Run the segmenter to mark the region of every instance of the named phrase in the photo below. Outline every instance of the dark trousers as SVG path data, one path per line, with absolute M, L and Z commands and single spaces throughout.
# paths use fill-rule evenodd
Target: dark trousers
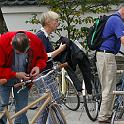
M 80 81 L 75 72 L 70 66 L 66 67 L 65 69 L 67 72 L 69 76 L 73 82 L 74 85 L 77 91 L 80 92 L 82 91 L 82 81 Z

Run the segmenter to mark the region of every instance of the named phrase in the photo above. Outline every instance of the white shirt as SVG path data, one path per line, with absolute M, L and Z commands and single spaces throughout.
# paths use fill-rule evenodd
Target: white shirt
M 45 36 L 48 37 L 48 34 L 42 26 L 41 27 L 41 31 L 43 31 Z M 48 57 L 52 58 L 51 57 L 51 53 L 47 53 Z
M 45 36 L 48 37 L 48 34 L 42 26 L 41 27 L 41 31 L 43 31 Z

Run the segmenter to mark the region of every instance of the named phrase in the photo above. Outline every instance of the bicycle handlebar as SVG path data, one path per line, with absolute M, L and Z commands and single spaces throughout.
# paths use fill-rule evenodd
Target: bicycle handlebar
M 118 95 L 124 95 L 124 91 L 113 91 L 113 94 Z
M 39 77 L 31 80 L 31 79 L 25 81 L 23 79 L 22 82 L 15 84 L 14 87 L 17 88 L 21 86 L 25 86 L 33 82 L 35 82 L 48 76 L 54 72 L 55 71 L 64 67 L 68 66 L 67 62 L 64 63 L 53 67 L 52 70 L 50 70 L 47 74 L 43 75 L 42 76 L 42 72 L 41 75 Z

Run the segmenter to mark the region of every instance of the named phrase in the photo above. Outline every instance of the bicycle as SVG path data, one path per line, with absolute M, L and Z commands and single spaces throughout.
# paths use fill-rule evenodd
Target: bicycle
M 87 94 L 87 93 L 84 80 L 83 79 L 82 77 L 81 81 L 82 79 L 82 85 L 83 83 L 82 88 L 83 102 L 82 102 L 85 108 L 87 114 L 90 120 L 95 121 L 97 118 L 100 107 L 101 101 L 101 86 L 98 76 L 96 67 L 95 66 L 94 68 L 95 64 L 92 64 L 91 68 L 92 72 L 91 71 L 92 75 L 92 81 L 91 79 L 92 88 L 92 93 L 91 95 Z M 64 69 L 63 69 L 60 75 L 59 84 L 60 84 L 60 90 L 62 93 L 63 95 L 65 92 L 65 95 L 63 99 L 65 99 L 64 103 L 66 107 L 73 111 L 77 110 L 80 106 L 81 100 L 80 102 L 80 97 L 77 91 L 74 86 L 72 81 L 69 76 L 68 76 L 66 72 L 64 72 Z M 71 99 L 68 98 L 70 94 L 71 97 L 71 95 L 75 95 L 75 100 Z M 93 57 L 89 59 L 91 60 L 89 61 L 94 62 L 93 58 Z M 72 85 L 68 87 L 65 86 L 67 86 L 66 82 L 68 82 L 68 85 Z M 68 96 L 66 96 L 66 92 L 67 94 Z
M 112 115 L 111 124 L 115 124 L 117 121 L 121 120 L 122 117 L 124 113 L 124 99 L 123 101 L 124 97 L 124 79 L 123 77 L 117 85 L 116 91 L 113 91 L 113 95 L 115 95 L 115 99 L 114 104 Z
M 100 107 L 101 101 L 101 86 L 98 76 L 95 62 L 95 58 L 94 54 L 90 54 L 92 55 L 89 57 L 91 64 L 91 71 L 92 77 L 91 81 L 92 89 L 92 93 L 91 95 L 87 94 L 87 93 L 84 80 L 83 77 L 81 78 L 82 82 L 82 88 L 83 102 L 82 102 L 85 108 L 87 114 L 90 120 L 95 121 L 97 118 Z M 81 103 L 80 98 L 82 97 L 78 95 L 76 89 L 75 88 L 74 86 L 73 90 L 75 89 L 75 94 L 77 94 L 77 96 L 75 96 L 75 98 L 77 97 L 77 101 L 76 99 L 75 104 L 71 104 L 76 106 L 73 106 L 76 108 L 74 109 L 73 110 L 77 110 L 80 106 L 80 101 Z M 82 50 L 83 50 L 83 49 L 78 41 L 73 42 Z M 72 106 L 69 106 L 71 109 L 72 110 Z M 62 85 L 64 89 L 64 85 L 63 85 L 64 83 Z M 74 100 L 69 100 L 71 101 L 70 103 Z M 74 82 L 70 83 L 73 84 L 73 83 Z M 78 98 L 79 96 L 79 100 Z M 66 85 L 65 86 L 66 88 Z M 71 90 L 70 91 L 71 93 Z
M 76 90 L 72 80 L 70 78 L 64 68 L 63 67 L 59 73 L 58 71 L 57 79 L 56 77 L 59 87 L 59 89 L 62 95 L 61 99 L 65 106 L 69 109 L 73 111 L 76 111 L 80 106 L 80 98 L 78 94 L 77 90 Z
M 83 81 L 82 90 L 83 88 L 82 92 L 83 98 L 83 102 L 82 102 L 86 111 L 86 113 L 90 120 L 95 121 L 96 121 L 97 117 L 98 117 L 98 113 L 100 109 L 102 95 L 101 97 L 101 85 L 99 80 L 98 75 L 94 58 L 95 57 L 94 54 L 90 54 L 92 55 L 89 57 L 91 64 L 91 71 L 92 77 L 91 81 L 92 89 L 92 94 L 88 94 L 86 89 L 84 79 Z
M 32 80 L 22 81 L 21 83 L 17 83 L 17 84 L 13 86 L 18 87 L 22 87 L 18 92 L 22 91 L 25 87 L 33 82 L 36 85 L 37 89 L 37 93 L 40 93 L 41 90 L 44 90 L 42 89 L 40 89 L 41 84 L 44 85 L 44 89 L 46 91 L 43 95 L 39 94 L 40 97 L 36 99 L 36 100 L 32 102 L 27 106 L 13 115 L 11 117 L 10 114 L 7 108 L 8 104 L 5 105 L 5 104 L 2 105 L 3 109 L 4 110 L 0 112 L 0 124 L 4 124 L 2 120 L 2 117 L 5 115 L 7 117 L 9 124 L 13 124 L 13 119 L 24 112 L 25 112 L 30 108 L 36 106 L 38 107 L 38 110 L 37 111 L 31 120 L 30 124 L 34 124 L 35 122 L 38 118 L 40 114 L 45 108 L 49 108 L 49 111 L 50 119 L 52 123 L 53 124 L 67 124 L 67 123 L 64 116 L 62 111 L 59 105 L 54 101 L 52 97 L 51 90 L 49 90 L 45 84 L 45 78 L 49 76 L 55 72 L 56 72 L 57 69 L 62 67 L 65 65 L 63 64 L 59 65 L 61 66 L 57 66 L 49 71 L 47 74 L 43 75 L 42 73 L 36 78 Z M 42 106 L 41 104 L 42 101 Z
M 87 91 L 86 90 L 84 80 L 83 83 L 83 94 L 84 106 L 87 114 L 90 120 L 95 121 L 96 121 L 97 117 L 98 117 L 98 113 L 100 108 L 101 100 L 101 87 L 99 83 L 100 82 L 96 80 L 99 80 L 97 78 L 99 77 L 93 77 L 95 78 L 91 81 L 92 87 L 92 94 L 87 94 Z
M 117 70 L 117 81 L 118 83 L 116 85 L 116 91 L 113 91 L 113 94 L 115 98 L 113 102 L 114 102 L 113 107 L 113 109 L 111 117 L 111 124 L 114 124 L 119 121 L 123 118 L 124 108 L 124 99 L 123 101 L 124 97 L 124 69 L 123 71 L 124 64 L 123 66 L 124 59 L 123 54 L 124 56 L 123 52 L 119 51 L 119 52 L 121 56 L 116 56 Z M 123 122 L 124 124 L 124 121 L 122 121 Z
M 82 76 L 82 80 L 81 78 L 82 81 L 82 85 L 83 84 L 82 88 L 83 102 L 82 102 L 85 108 L 87 114 L 90 119 L 90 120 L 95 121 L 97 118 L 100 107 L 101 101 L 101 87 L 98 76 L 96 67 L 92 66 L 92 70 L 91 68 L 92 72 L 91 71 L 92 75 L 92 79 L 91 81 L 92 89 L 92 93 L 91 95 L 87 94 L 87 93 L 84 80 Z M 78 41 L 74 41 L 74 42 L 83 52 L 83 49 L 79 42 Z M 78 106 L 75 110 L 81 105 L 77 103 L 76 103 Z M 95 62 L 91 60 L 89 60 L 92 62 Z M 92 58 L 94 58 L 93 56 Z M 71 99 L 70 101 L 72 101 Z M 79 100 L 80 102 L 80 99 Z

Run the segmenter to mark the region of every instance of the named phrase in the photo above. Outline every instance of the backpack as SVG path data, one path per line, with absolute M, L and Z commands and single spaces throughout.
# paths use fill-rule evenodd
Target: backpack
M 97 18 L 93 26 L 90 27 L 89 32 L 86 39 L 86 43 L 89 49 L 92 50 L 96 50 L 100 47 L 103 42 L 111 37 L 115 36 L 117 35 L 113 34 L 105 38 L 102 38 L 102 34 L 106 23 L 108 19 L 112 16 L 116 16 L 121 17 L 119 15 L 115 14 L 109 16 L 103 15 L 105 16 L 100 16 L 100 18 Z

